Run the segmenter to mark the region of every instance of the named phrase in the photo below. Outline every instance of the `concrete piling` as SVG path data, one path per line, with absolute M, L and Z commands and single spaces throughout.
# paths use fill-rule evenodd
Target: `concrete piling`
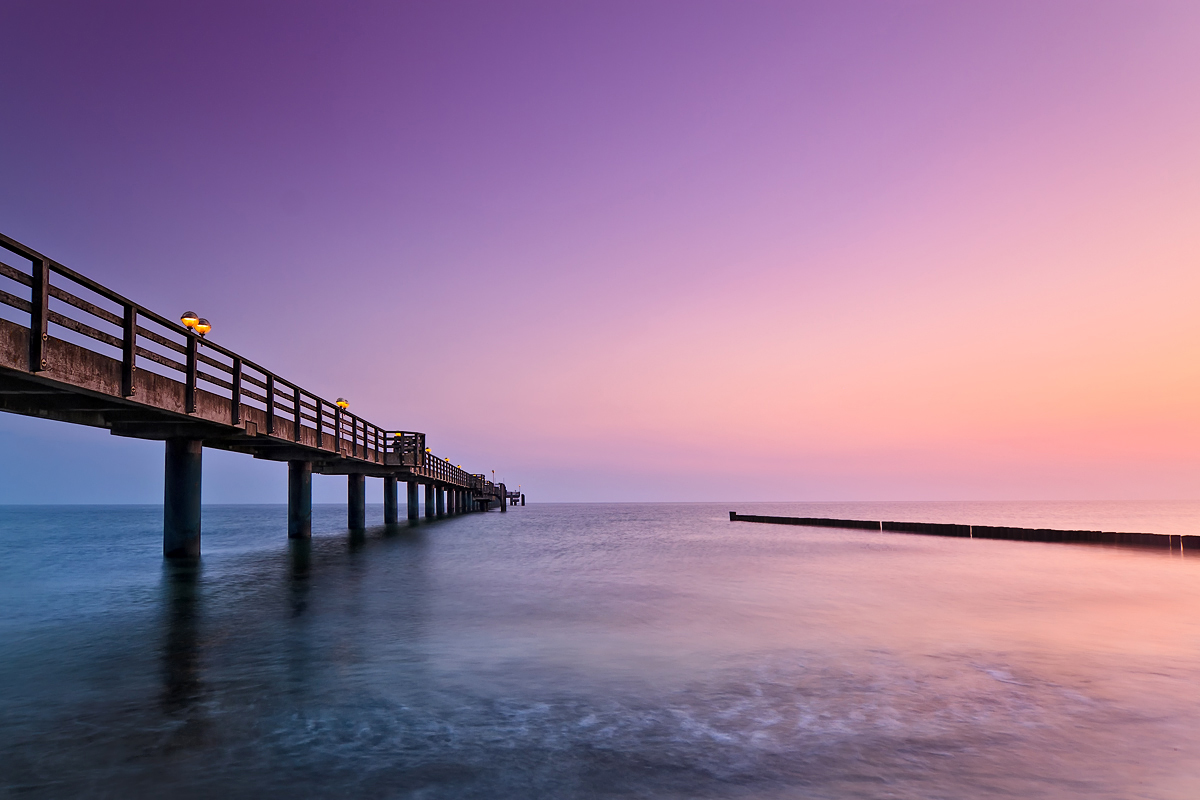
M 439 486 L 436 490 L 435 498 L 436 500 L 436 515 L 440 518 L 446 516 L 445 501 L 445 492 Z
M 348 502 L 348 527 L 353 530 L 360 530 L 366 528 L 365 503 L 365 475 L 360 473 L 352 473 L 347 476 L 348 492 L 347 496 Z
M 407 509 L 407 519 L 416 521 L 419 517 L 419 484 L 415 481 L 409 481 L 406 483 L 407 489 L 407 495 L 406 499 Z
M 173 438 L 165 440 L 164 525 L 163 551 L 166 558 L 195 558 L 200 556 L 201 519 L 202 440 L 196 439 Z
M 384 477 L 384 521 L 385 525 L 395 525 L 398 521 L 398 482 L 396 477 Z
M 434 517 L 435 513 L 435 486 L 431 483 L 425 483 L 425 515 L 426 519 L 430 519 Z
M 288 539 L 310 539 L 312 530 L 312 463 L 308 461 L 294 460 L 288 462 Z

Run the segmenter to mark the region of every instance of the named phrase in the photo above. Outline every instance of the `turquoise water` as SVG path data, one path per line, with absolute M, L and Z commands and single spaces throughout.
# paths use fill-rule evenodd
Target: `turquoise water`
M 6 507 L 0 519 L 0 794 L 16 797 L 169 797 L 630 798 L 1196 798 L 1200 787 L 1200 561 L 1189 554 L 730 523 L 727 511 L 1200 534 L 1200 504 L 713 504 L 534 505 L 384 530 L 379 507 L 365 536 L 347 533 L 343 506 L 316 507 L 312 543 L 288 543 L 283 506 L 204 508 L 204 557 L 198 567 L 163 564 L 160 507 Z

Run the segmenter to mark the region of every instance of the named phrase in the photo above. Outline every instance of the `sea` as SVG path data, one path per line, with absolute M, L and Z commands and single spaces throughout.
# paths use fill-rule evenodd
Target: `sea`
M 1186 551 L 987 540 L 731 522 L 727 512 L 1185 534 L 1200 534 L 1200 503 L 855 503 L 543 504 L 384 527 L 381 507 L 370 507 L 366 532 L 347 531 L 345 506 L 315 506 L 313 539 L 288 541 L 285 506 L 205 506 L 202 559 L 170 564 L 161 557 L 161 506 L 0 506 L 0 796 L 18 798 L 850 798 L 962 799 L 967 798 L 1200 799 L 1200 555 Z

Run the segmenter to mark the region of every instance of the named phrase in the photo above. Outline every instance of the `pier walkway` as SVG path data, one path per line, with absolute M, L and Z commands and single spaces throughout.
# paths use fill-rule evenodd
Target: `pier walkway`
M 207 340 L 189 328 L 144 307 L 0 233 L 0 367 L 0 410 L 108 429 L 115 435 L 165 441 L 164 554 L 169 557 L 199 556 L 202 447 L 220 448 L 289 464 L 288 535 L 294 539 L 311 537 L 311 474 L 347 475 L 349 528 L 365 527 L 365 477 L 383 478 L 385 524 L 398 523 L 398 483 L 406 483 L 408 519 L 417 519 L 420 487 L 424 487 L 427 518 L 507 506 L 507 489 L 434 455 L 426 445 L 425 433 L 385 429 L 236 353 Z

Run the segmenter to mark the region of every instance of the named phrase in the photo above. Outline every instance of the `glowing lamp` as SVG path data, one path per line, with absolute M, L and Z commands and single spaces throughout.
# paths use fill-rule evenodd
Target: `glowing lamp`
M 343 398 L 339 397 L 335 404 L 340 408 L 344 410 L 348 408 L 349 403 Z
M 211 325 L 207 319 L 203 318 L 199 318 L 193 327 L 195 331 L 203 337 L 211 330 Z
M 200 319 L 196 313 L 192 311 L 186 311 L 181 318 L 181 322 L 187 329 L 192 329 L 196 326 Z

